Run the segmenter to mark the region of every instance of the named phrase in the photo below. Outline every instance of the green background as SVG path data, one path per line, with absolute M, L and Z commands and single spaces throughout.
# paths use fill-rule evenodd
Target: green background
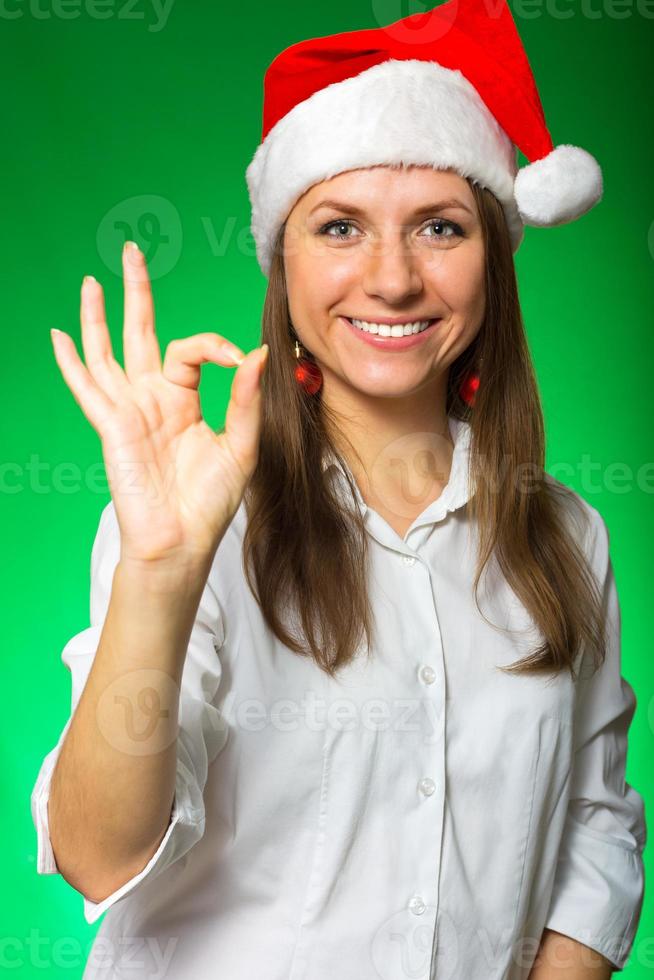
M 248 350 L 257 345 L 266 282 L 256 263 L 244 174 L 260 138 L 263 72 L 277 52 L 300 39 L 389 23 L 433 4 L 370 2 L 216 4 L 176 0 L 165 16 L 147 1 L 104 0 L 103 7 L 84 0 L 4 0 L 0 13 L 4 177 L 2 201 L 2 410 L 3 674 L 3 840 L 12 842 L 3 862 L 5 886 L 0 895 L 0 971 L 15 976 L 79 977 L 97 924 L 86 926 L 80 897 L 58 876 L 36 876 L 36 841 L 28 801 L 42 758 L 53 747 L 68 716 L 71 683 L 59 656 L 68 638 L 88 626 L 89 555 L 101 510 L 108 500 L 99 439 L 70 393 L 53 358 L 49 329 L 56 326 L 72 334 L 80 353 L 79 288 L 83 274 L 93 273 L 104 286 L 114 349 L 122 363 L 122 284 L 119 274 L 121 241 L 133 236 L 149 256 L 162 349 L 174 337 L 215 329 Z M 654 153 L 651 120 L 654 3 L 607 0 L 510 4 L 534 71 L 554 143 L 574 143 L 592 152 L 603 166 L 604 200 L 580 221 L 552 230 L 528 229 L 516 257 L 524 314 L 544 402 L 548 440 L 548 469 L 598 508 L 608 523 L 623 620 L 623 672 L 636 691 L 638 704 L 630 735 L 627 778 L 654 808 L 651 767 L 654 715 L 651 629 L 654 466 L 652 382 L 654 287 Z M 233 371 L 210 364 L 204 368 L 201 391 L 207 422 L 222 425 Z M 626 978 L 644 977 L 654 970 L 654 903 L 648 893 Z M 54 943 L 66 937 L 73 943 L 58 957 Z

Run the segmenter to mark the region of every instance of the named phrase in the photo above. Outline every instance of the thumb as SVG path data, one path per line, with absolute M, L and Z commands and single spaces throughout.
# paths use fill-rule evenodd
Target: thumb
M 241 468 L 249 474 L 254 470 L 258 456 L 261 425 L 261 403 L 262 399 L 261 380 L 268 358 L 269 348 L 266 343 L 248 353 L 239 364 L 232 383 L 230 400 L 226 410 L 224 433 L 231 452 Z

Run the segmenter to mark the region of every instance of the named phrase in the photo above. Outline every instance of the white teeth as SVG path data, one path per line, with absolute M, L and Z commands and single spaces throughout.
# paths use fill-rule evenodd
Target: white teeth
M 432 320 L 418 321 L 401 325 L 390 326 L 386 324 L 378 324 L 352 318 L 351 321 L 356 327 L 364 331 L 373 334 L 377 334 L 384 337 L 400 337 L 421 332 L 427 328 Z

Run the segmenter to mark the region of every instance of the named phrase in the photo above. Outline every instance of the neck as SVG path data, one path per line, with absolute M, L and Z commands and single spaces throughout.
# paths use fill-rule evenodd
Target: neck
M 439 496 L 449 478 L 453 449 L 445 406 L 445 387 L 448 376 L 444 375 L 430 385 L 409 395 L 380 397 L 368 395 L 345 384 L 338 377 L 324 376 L 323 402 L 329 410 L 329 423 L 335 427 L 331 434 L 335 446 L 348 463 L 364 500 L 376 510 L 408 519 L 414 517 Z

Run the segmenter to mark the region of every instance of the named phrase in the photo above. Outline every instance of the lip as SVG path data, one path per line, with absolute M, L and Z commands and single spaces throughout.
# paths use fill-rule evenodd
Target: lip
M 340 319 L 348 329 L 364 342 L 377 349 L 391 351 L 403 351 L 418 346 L 432 335 L 437 327 L 442 322 L 442 318 L 436 318 L 423 332 L 400 337 L 381 337 L 377 335 L 368 333 L 354 326 L 347 317 L 341 315 Z

